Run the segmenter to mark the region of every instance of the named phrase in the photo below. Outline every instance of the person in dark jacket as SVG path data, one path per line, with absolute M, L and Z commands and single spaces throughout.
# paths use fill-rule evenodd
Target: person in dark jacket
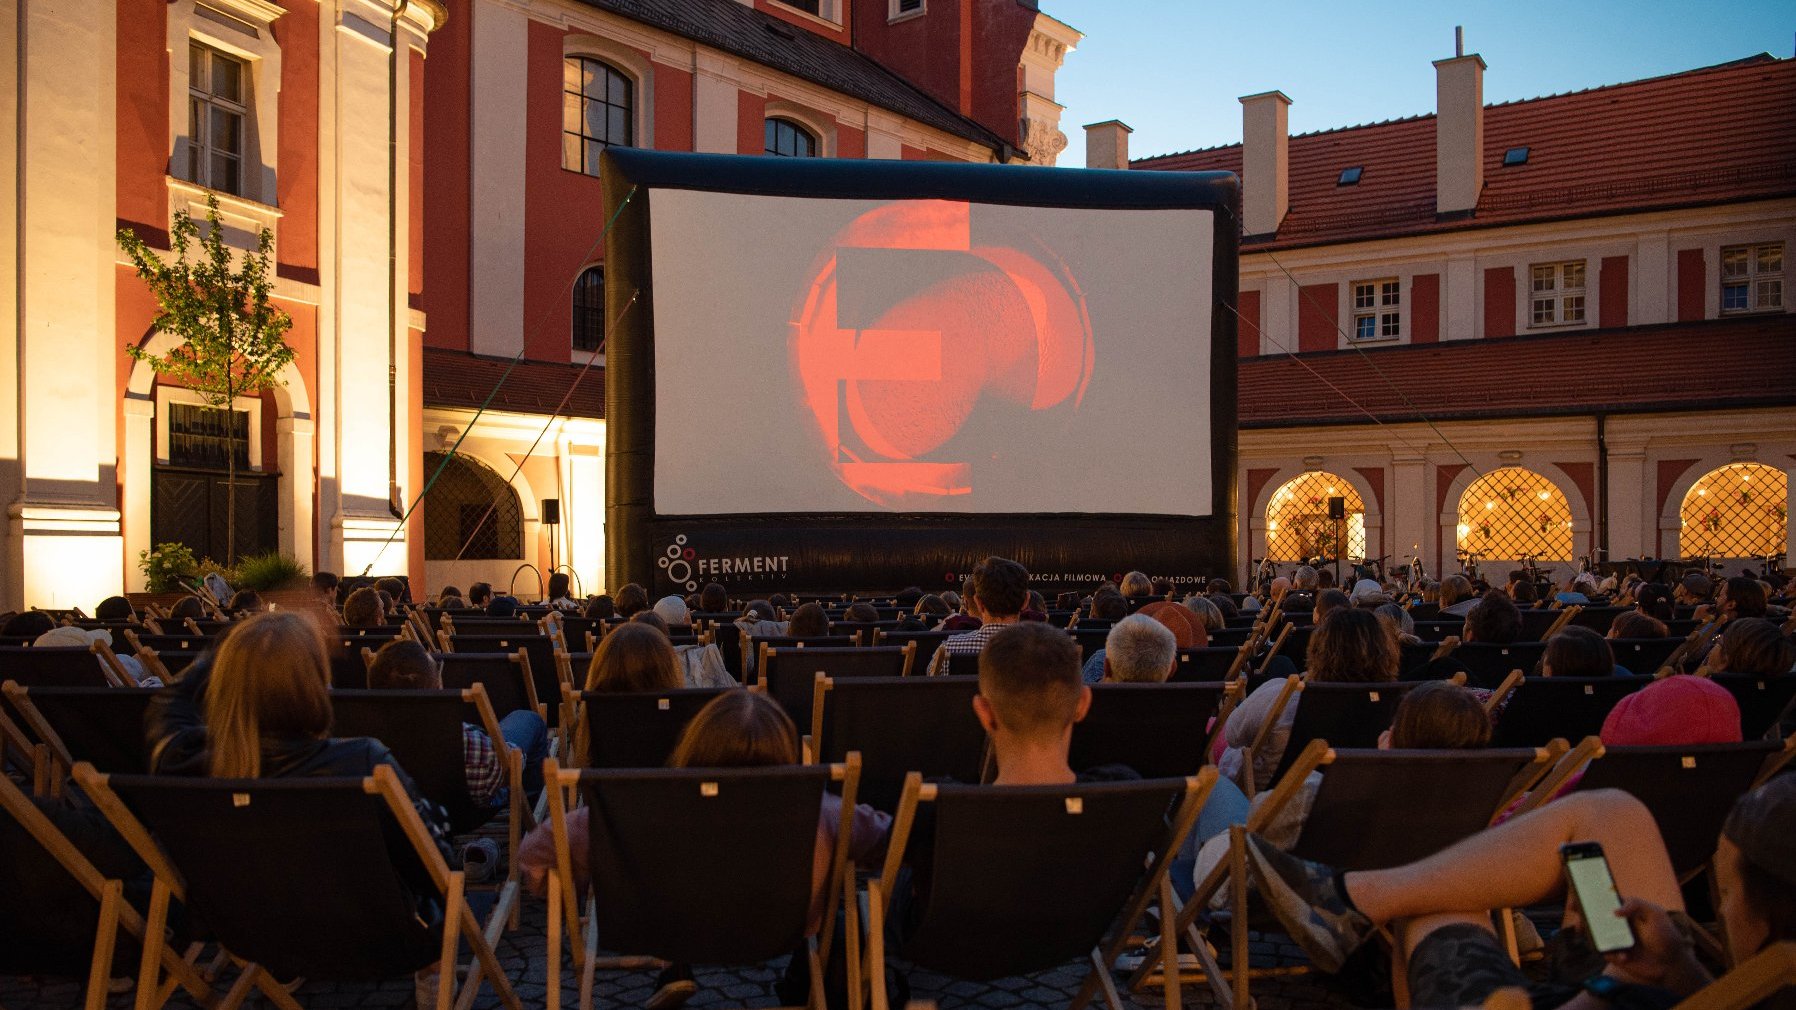
M 447 813 L 424 798 L 384 744 L 372 738 L 332 738 L 328 659 L 322 630 L 310 617 L 297 611 L 259 614 L 233 627 L 210 657 L 199 658 L 176 684 L 165 688 L 152 699 L 145 723 L 152 773 L 237 778 L 367 777 L 381 764 L 393 769 L 451 869 L 460 865 L 450 848 Z M 387 848 L 424 920 L 440 923 L 442 912 L 433 880 L 397 823 L 387 824 Z M 417 990 L 434 995 L 438 966 L 432 964 L 417 973 Z

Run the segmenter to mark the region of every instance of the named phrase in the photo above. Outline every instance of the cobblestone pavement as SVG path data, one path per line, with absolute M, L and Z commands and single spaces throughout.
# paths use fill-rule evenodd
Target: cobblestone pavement
M 1073 965 L 1027 978 L 1010 978 L 991 983 L 958 982 L 920 969 L 908 972 L 912 999 L 935 1000 L 941 1009 L 984 1008 L 991 1010 L 1065 1006 L 1082 981 L 1082 972 Z M 527 900 L 521 929 L 506 935 L 496 949 L 525 1008 L 544 1008 L 546 960 L 543 902 Z M 772 988 L 784 969 L 783 961 L 768 966 L 739 970 L 698 968 L 699 990 L 687 1005 L 695 1010 L 729 1006 L 768 1007 L 779 1005 Z M 376 984 L 338 985 L 308 982 L 295 996 L 307 1008 L 411 1008 L 414 990 L 409 978 Z M 1352 1005 L 1329 986 L 1325 978 L 1304 971 L 1287 977 L 1256 980 L 1253 993 L 1260 1010 L 1345 1010 Z M 81 1006 L 81 983 L 76 980 L 0 976 L 0 1010 L 68 1010 Z M 653 992 L 655 973 L 643 972 L 599 972 L 595 988 L 595 1005 L 602 1007 L 641 1007 Z M 1255 934 L 1254 964 L 1302 965 L 1302 955 L 1287 942 L 1276 943 Z M 1123 995 L 1127 1003 L 1141 1007 L 1160 1007 L 1163 1002 L 1156 987 L 1140 993 Z M 1187 985 L 1182 994 L 1187 1005 L 1211 1006 L 1208 987 Z M 577 984 L 564 959 L 563 1006 L 577 1002 Z M 112 995 L 108 1010 L 130 1010 L 133 994 L 128 992 Z M 500 1006 L 490 987 L 485 988 L 476 1006 L 483 1009 Z M 168 1006 L 188 1010 L 196 1005 L 181 992 Z

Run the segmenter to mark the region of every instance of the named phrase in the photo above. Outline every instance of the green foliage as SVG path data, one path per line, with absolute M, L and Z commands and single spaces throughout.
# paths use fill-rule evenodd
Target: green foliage
M 232 584 L 237 589 L 270 590 L 289 588 L 305 581 L 310 576 L 306 568 L 293 559 L 283 556 L 276 551 L 264 554 L 248 556 L 239 560 L 235 568 L 236 579 Z
M 179 345 L 159 356 L 132 343 L 125 348 L 129 356 L 150 366 L 157 374 L 198 393 L 208 406 L 229 411 L 237 395 L 253 395 L 283 383 L 278 374 L 296 354 L 283 338 L 292 320 L 270 301 L 272 281 L 269 269 L 274 235 L 267 229 L 260 230 L 256 251 L 236 254 L 226 245 L 216 195 L 208 195 L 205 235 L 187 211 L 177 211 L 169 237 L 173 260 L 166 260 L 128 228 L 119 229 L 116 239 L 159 305 L 152 326 L 182 340 Z M 228 462 L 226 560 L 235 555 L 235 456 Z M 234 257 L 242 264 L 233 269 Z
M 139 566 L 146 576 L 149 592 L 164 592 L 179 589 L 175 579 L 192 580 L 199 577 L 199 566 L 191 549 L 184 545 L 176 543 L 162 543 L 140 552 Z

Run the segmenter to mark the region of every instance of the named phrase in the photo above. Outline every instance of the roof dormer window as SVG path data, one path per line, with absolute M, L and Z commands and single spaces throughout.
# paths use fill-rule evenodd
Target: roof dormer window
M 1502 163 L 1503 167 L 1512 167 L 1525 165 L 1529 162 L 1530 146 L 1516 146 L 1506 150 Z
M 1337 181 L 1337 186 L 1350 186 L 1359 184 L 1363 171 L 1363 166 L 1352 166 L 1342 170 Z

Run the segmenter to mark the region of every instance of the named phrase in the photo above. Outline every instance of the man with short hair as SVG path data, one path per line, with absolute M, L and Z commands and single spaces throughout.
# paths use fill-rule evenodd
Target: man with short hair
M 1124 618 L 1111 628 L 1106 638 L 1102 661 L 1104 682 L 1141 683 L 1161 683 L 1167 680 L 1177 666 L 1177 640 L 1172 630 L 1158 620 L 1138 613 Z
M 997 766 L 995 785 L 1061 785 L 1073 782 L 1138 778 L 1133 772 L 1120 766 L 1105 766 L 1076 774 L 1067 762 L 1073 725 L 1086 716 L 1091 700 L 1091 689 L 1080 680 L 1078 647 L 1065 632 L 1038 622 L 1007 625 L 992 634 L 979 660 L 979 693 L 973 698 L 974 711 L 990 737 Z
M 314 591 L 327 606 L 336 606 L 340 581 L 338 576 L 334 573 L 320 570 L 311 575 L 311 584 Z
M 966 604 L 981 623 L 979 628 L 946 639 L 932 657 L 927 673 L 931 676 L 947 674 L 950 656 L 957 654 L 980 654 L 990 640 L 1004 628 L 1016 624 L 1027 601 L 1028 587 L 1028 572 L 1019 562 L 991 555 L 977 566 L 971 576 L 972 592 Z
M 439 690 L 442 686 L 440 667 L 422 645 L 412 640 L 396 639 L 382 646 L 367 667 L 368 687 L 379 690 Z M 463 722 L 463 749 L 469 795 L 477 803 L 496 810 L 507 802 L 505 770 L 494 749 L 492 740 L 482 728 Z M 533 800 L 543 787 L 542 764 L 547 755 L 547 727 L 539 714 L 522 708 L 500 719 L 500 731 L 506 745 L 521 753 L 524 791 Z
M 1714 591 L 1713 581 L 1706 575 L 1700 572 L 1687 572 L 1673 589 L 1673 602 L 1679 605 L 1695 607 L 1711 602 Z
M 492 586 L 486 582 L 475 582 L 470 585 L 466 599 L 469 607 L 479 609 L 486 609 L 493 597 Z
M 712 614 L 726 612 L 729 604 L 728 592 L 720 583 L 711 582 L 704 586 L 700 594 L 700 610 L 705 613 Z

